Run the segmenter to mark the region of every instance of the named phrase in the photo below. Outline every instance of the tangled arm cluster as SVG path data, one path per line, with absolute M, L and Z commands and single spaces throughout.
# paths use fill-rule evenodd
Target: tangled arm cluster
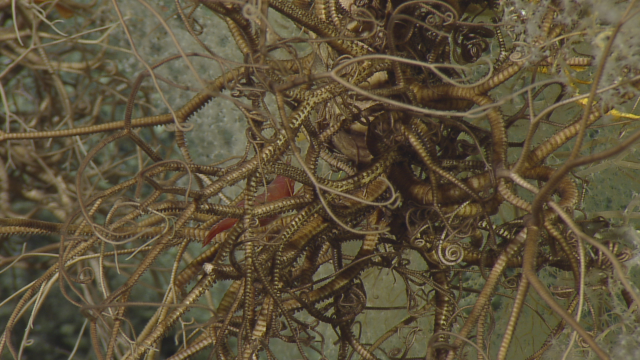
M 5 267 L 31 266 L 26 258 L 56 254 L 32 281 L 1 304 L 10 309 L 0 344 L 0 353 L 19 357 L 30 349 L 30 327 L 54 283 L 86 321 L 76 344 L 100 359 L 214 357 L 218 359 L 297 358 L 427 359 L 541 357 L 556 343 L 567 353 L 586 352 L 607 360 L 617 334 L 627 331 L 623 313 L 632 313 L 639 299 L 622 263 L 634 258 L 634 244 L 615 235 L 612 222 L 588 209 L 590 182 L 577 174 L 610 161 L 640 169 L 627 159 L 640 135 L 634 128 L 633 106 L 640 87 L 640 44 L 629 24 L 639 21 L 636 1 L 617 2 L 603 16 L 599 1 L 493 1 L 273 0 L 253 1 L 199 0 L 188 5 L 173 3 L 180 22 L 159 21 L 167 38 L 180 30 L 197 43 L 198 51 L 179 50 L 149 65 L 137 49 L 130 22 L 115 1 L 111 4 L 121 27 L 131 50 L 145 69 L 131 80 L 106 57 L 106 38 L 75 41 L 55 33 L 50 17 L 90 17 L 91 8 L 64 0 L 43 8 L 23 2 L 1 25 L 8 29 L 0 49 L 13 62 L 0 78 L 32 76 L 32 81 L 2 83 L 33 92 L 34 106 L 6 105 L 7 126 L 0 134 L 2 145 L 2 233 L 15 243 L 32 236 L 48 235 L 56 241 L 39 249 L 0 258 Z M 194 158 L 188 132 L 201 131 L 188 121 L 213 100 L 233 106 L 242 114 L 245 151 L 212 165 Z M 207 28 L 198 18 L 218 16 L 239 51 L 241 61 L 226 60 L 201 35 Z M 171 78 L 177 71 L 194 72 L 199 61 L 220 65 L 221 75 L 212 80 L 200 75 L 192 85 Z M 548 327 L 530 344 L 522 345 L 523 325 L 535 316 Z M 591 143 L 588 133 L 614 127 L 620 141 Z M 146 115 L 156 93 L 171 110 L 161 115 Z M 192 95 L 178 106 L 163 94 L 170 86 Z M 292 36 L 278 35 L 273 19 L 288 21 Z M 92 55 L 79 47 L 102 44 L 104 52 Z M 140 0 L 148 13 L 161 18 L 155 5 Z M 33 203 L 33 212 L 21 213 L 16 204 Z M 66 58 L 74 51 L 87 58 L 80 61 Z M 113 118 L 105 116 L 104 103 L 111 103 Z M 48 156 L 41 148 L 56 149 Z

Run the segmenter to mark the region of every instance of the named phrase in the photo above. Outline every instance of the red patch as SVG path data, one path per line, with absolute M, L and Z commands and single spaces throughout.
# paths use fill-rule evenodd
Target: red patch
M 257 204 L 261 204 L 270 202 L 292 196 L 294 188 L 295 182 L 292 180 L 283 176 L 278 175 L 267 187 L 266 192 L 266 202 L 265 199 L 265 193 L 259 194 L 255 199 Z M 215 236 L 222 232 L 228 230 L 239 220 L 234 218 L 227 218 L 217 223 L 211 228 L 204 241 L 203 246 L 208 245 Z M 270 217 L 259 220 L 260 226 L 266 225 L 276 219 L 278 217 Z M 237 207 L 244 207 L 244 200 L 237 204 Z

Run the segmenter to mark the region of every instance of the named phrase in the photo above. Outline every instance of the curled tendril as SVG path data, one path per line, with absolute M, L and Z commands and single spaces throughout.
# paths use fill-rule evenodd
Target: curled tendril
M 422 238 L 420 238 L 418 237 L 411 240 L 411 245 L 414 247 L 419 248 L 424 246 L 428 243 Z
M 444 265 L 450 266 L 454 266 L 461 262 L 464 257 L 465 252 L 463 247 L 458 243 L 450 243 L 440 242 L 437 248 L 437 252 L 438 260 Z M 442 248 L 446 243 L 446 248 L 444 254 Z
M 443 24 L 443 17 L 440 16 L 436 14 L 430 14 L 425 18 L 425 22 L 428 26 L 435 27 L 441 27 Z

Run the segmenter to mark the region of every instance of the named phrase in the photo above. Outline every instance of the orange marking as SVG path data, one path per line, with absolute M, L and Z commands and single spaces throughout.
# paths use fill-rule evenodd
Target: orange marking
M 66 6 L 60 3 L 57 3 L 54 7 L 63 18 L 67 19 L 71 18 L 74 14 L 74 11 Z M 49 1 L 47 0 L 34 0 L 34 3 L 39 4 Z
M 292 180 L 283 176 L 278 176 L 268 185 L 265 193 L 259 194 L 254 201 L 258 204 L 266 203 L 292 196 L 295 182 Z M 234 218 L 227 218 L 217 223 L 211 228 L 204 241 L 203 246 L 208 245 L 216 235 L 231 228 L 238 220 Z M 260 226 L 266 225 L 277 218 L 277 216 L 260 219 Z M 237 206 L 243 208 L 245 201 L 243 199 Z M 266 201 L 265 198 L 265 194 L 266 193 Z

